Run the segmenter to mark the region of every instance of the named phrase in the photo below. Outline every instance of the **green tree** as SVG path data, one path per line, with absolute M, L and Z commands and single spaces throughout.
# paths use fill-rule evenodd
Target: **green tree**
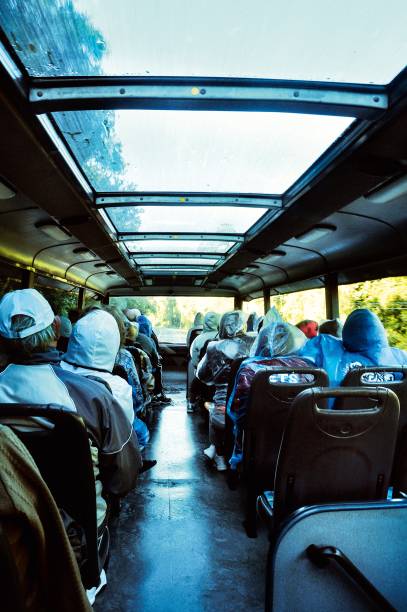
M 168 327 L 176 328 L 180 328 L 181 324 L 181 314 L 177 306 L 177 302 L 174 297 L 170 297 L 167 301 L 165 307 L 163 324 Z

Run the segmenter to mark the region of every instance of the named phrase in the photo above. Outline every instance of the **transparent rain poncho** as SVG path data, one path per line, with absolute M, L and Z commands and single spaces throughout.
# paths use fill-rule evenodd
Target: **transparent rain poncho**
M 280 320 L 270 324 L 261 330 L 251 350 L 251 357 L 242 362 L 236 377 L 234 387 L 228 402 L 227 409 L 228 414 L 234 423 L 235 446 L 230 462 L 232 469 L 236 469 L 238 464 L 242 461 L 243 453 L 243 447 L 242 442 L 244 425 L 248 407 L 252 382 L 256 373 L 261 370 L 277 367 L 299 368 L 312 366 L 311 362 L 297 356 L 297 354 L 305 344 L 308 338 L 296 327 Z M 310 375 L 304 374 L 298 374 L 298 382 L 308 381 Z
M 219 321 L 220 317 L 217 313 L 211 312 L 207 312 L 204 319 L 202 333 L 194 339 L 191 345 L 190 350 L 191 359 L 192 365 L 196 368 L 199 362 L 201 352 L 208 341 L 216 339 L 218 335 Z

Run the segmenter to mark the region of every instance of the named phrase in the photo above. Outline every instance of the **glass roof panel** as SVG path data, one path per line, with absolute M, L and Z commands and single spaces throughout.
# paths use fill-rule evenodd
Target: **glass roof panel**
M 237 243 L 230 241 L 198 240 L 183 240 L 171 239 L 169 240 L 131 240 L 124 242 L 129 251 L 135 253 L 139 252 L 158 253 L 213 253 L 224 254 Z
M 267 0 L 175 0 L 171 2 L 145 0 L 31 0 L 2 0 L 0 7 L 1 24 L 17 52 L 31 74 L 42 76 L 83 75 L 190 76 L 225 76 L 371 83 L 388 84 L 404 66 L 407 50 L 405 27 L 407 19 L 407 3 L 403 0 L 392 0 L 390 4 L 377 0 L 343 0 L 337 2 L 293 0 L 284 3 Z
M 218 233 L 244 233 L 269 209 L 244 207 L 222 206 L 213 207 L 209 206 L 191 206 L 187 204 L 180 206 L 152 206 L 140 207 L 134 206 L 106 208 L 111 220 L 119 232 L 144 232 L 187 233 L 191 232 Z
M 354 119 L 347 117 L 282 113 L 228 111 L 189 111 L 131 110 L 60 112 L 53 115 L 67 142 L 96 191 L 167 191 L 182 192 L 283 193 L 343 132 Z
M 196 266 L 194 265 L 202 266 L 214 266 L 219 260 L 215 258 L 211 259 L 203 258 L 171 258 L 151 257 L 139 259 L 136 257 L 135 259 L 139 265 L 144 266 L 152 265 L 156 267 L 163 265 L 170 265 L 175 266 L 179 265 L 188 266 Z

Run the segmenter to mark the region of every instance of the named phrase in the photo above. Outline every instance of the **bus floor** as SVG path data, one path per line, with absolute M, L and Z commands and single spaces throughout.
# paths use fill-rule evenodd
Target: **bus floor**
M 179 372 L 168 372 L 165 378 L 167 392 L 173 400 L 172 404 L 156 411 L 150 428 L 151 440 L 145 456 L 157 459 L 157 465 L 140 477 L 136 489 L 126 497 L 119 517 L 111 533 L 111 556 L 107 574 L 107 587 L 98 597 L 94 606 L 95 612 L 181 612 L 210 611 L 257 612 L 264 609 L 264 582 L 267 548 L 267 536 L 260 531 L 258 539 L 247 539 L 242 526 L 243 511 L 240 491 L 228 490 L 224 473 L 219 473 L 206 463 L 202 451 L 207 445 L 207 427 L 201 414 L 186 414 L 185 377 Z

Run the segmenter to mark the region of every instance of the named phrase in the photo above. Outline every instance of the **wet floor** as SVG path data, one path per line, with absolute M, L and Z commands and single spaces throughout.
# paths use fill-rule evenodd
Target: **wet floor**
M 247 539 L 242 527 L 242 504 L 240 491 L 230 491 L 226 485 L 224 474 L 218 473 L 208 466 L 201 451 L 207 444 L 207 428 L 202 416 L 186 414 L 185 395 L 185 384 L 178 373 L 167 375 L 167 388 L 174 403 L 155 412 L 151 427 L 152 437 L 146 457 L 158 459 L 157 465 L 140 477 L 136 490 L 128 495 L 112 536 L 111 557 L 108 573 L 108 587 L 98 598 L 94 608 L 97 612 L 156 612 L 209 611 L 258 612 L 263 609 L 264 593 L 264 575 L 267 550 L 267 538 L 261 532 L 256 540 Z

